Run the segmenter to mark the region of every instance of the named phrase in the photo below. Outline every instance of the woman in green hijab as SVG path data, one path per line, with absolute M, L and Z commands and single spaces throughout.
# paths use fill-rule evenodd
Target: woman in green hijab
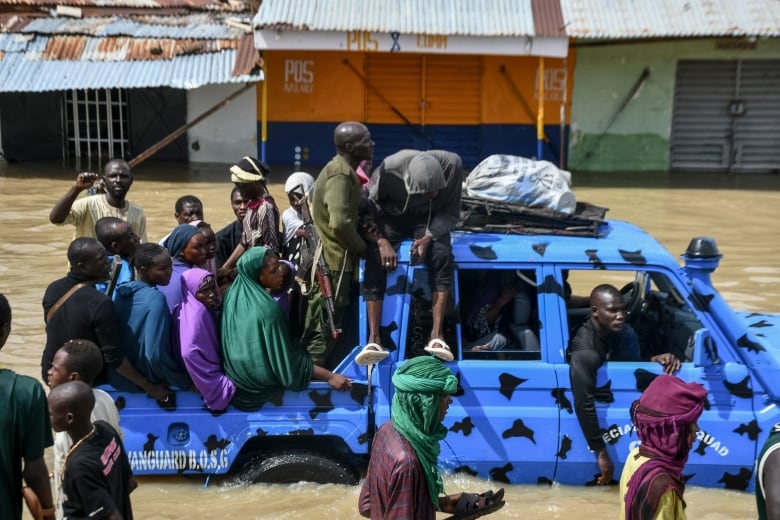
M 222 338 L 225 374 L 235 383 L 236 393 L 230 404 L 243 411 L 256 411 L 277 392 L 284 389 L 300 391 L 306 388 L 312 378 L 326 380 L 332 388 L 343 391 L 351 388 L 351 381 L 343 376 L 314 365 L 307 351 L 290 338 L 286 316 L 269 292 L 278 292 L 284 284 L 284 278 L 278 258 L 264 247 L 255 246 L 242 255 L 237 264 L 238 275 L 225 296 L 222 323 Z

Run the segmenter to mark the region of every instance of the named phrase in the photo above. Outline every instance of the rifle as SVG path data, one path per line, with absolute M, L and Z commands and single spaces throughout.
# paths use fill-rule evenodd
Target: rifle
M 112 298 L 114 290 L 115 290 L 120 272 L 122 267 L 122 258 L 118 255 L 114 255 L 113 258 L 111 268 L 110 267 L 108 282 L 106 287 L 105 294 L 110 298 Z
M 335 312 L 335 297 L 333 289 L 331 273 L 322 251 L 316 252 L 320 242 L 311 215 L 306 194 L 302 190 L 302 186 L 298 186 L 289 192 L 299 204 L 301 211 L 304 229 L 307 232 L 305 238 L 308 250 L 316 257 L 315 272 L 320 288 L 330 330 L 333 340 L 338 339 L 342 330 L 336 326 L 334 318 Z

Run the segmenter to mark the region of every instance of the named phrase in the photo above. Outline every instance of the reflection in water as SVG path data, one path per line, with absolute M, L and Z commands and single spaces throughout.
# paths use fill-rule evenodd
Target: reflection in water
M 774 239 L 779 213 L 780 178 L 764 176 L 634 174 L 630 175 L 575 175 L 575 193 L 579 199 L 611 208 L 607 217 L 631 221 L 648 230 L 675 255 L 682 254 L 693 236 L 714 236 L 724 257 L 712 280 L 727 300 L 737 309 L 780 313 L 780 264 Z M 36 378 L 44 339 L 41 299 L 46 286 L 66 271 L 65 253 L 74 228 L 52 226 L 47 216 L 55 200 L 73 183 L 77 171 L 52 164 L 0 165 L 0 291 L 7 295 L 14 311 L 13 332 L 0 357 L 2 365 Z M 315 484 L 237 486 L 215 480 L 205 489 L 202 478 L 142 478 L 140 488 L 132 495 L 136 518 L 174 519 L 223 517 L 301 519 L 326 516 L 355 518 L 358 488 Z M 229 204 L 230 180 L 225 165 L 189 166 L 146 162 L 135 170 L 135 181 L 128 198 L 142 206 L 147 214 L 149 240 L 158 240 L 175 226 L 173 204 L 180 195 L 194 194 L 204 201 L 205 220 L 218 229 L 234 219 Z M 618 514 L 618 489 L 558 487 L 508 486 L 506 507 L 490 518 L 615 518 Z M 752 494 L 690 487 L 686 493 L 689 519 L 755 518 L 755 508 Z M 496 489 L 496 484 L 459 475 L 444 478 L 448 491 Z M 288 205 L 282 187 L 287 173 L 274 173 L 272 191 L 282 209 Z

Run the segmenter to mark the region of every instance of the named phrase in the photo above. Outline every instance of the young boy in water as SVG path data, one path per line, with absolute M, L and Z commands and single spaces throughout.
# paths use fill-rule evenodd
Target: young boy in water
M 63 509 L 66 518 L 100 518 L 132 520 L 133 516 L 129 495 L 137 486 L 122 441 L 116 431 L 105 421 L 91 422 L 91 414 L 96 401 L 92 389 L 82 381 L 75 380 L 66 382 L 53 388 L 48 399 L 52 428 L 58 432 L 67 432 L 73 443 L 64 460 L 62 469 L 55 478 L 60 479 L 64 498 Z

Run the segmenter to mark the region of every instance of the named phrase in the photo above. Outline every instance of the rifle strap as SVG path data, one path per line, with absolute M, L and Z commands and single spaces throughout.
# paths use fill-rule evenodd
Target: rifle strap
M 83 287 L 85 287 L 90 284 L 82 282 L 77 284 L 72 287 L 55 302 L 49 310 L 46 315 L 46 323 L 50 322 L 52 318 L 65 302 L 77 291 Z
M 344 254 L 342 261 L 342 264 L 339 273 L 339 278 L 337 283 L 335 295 L 337 300 L 342 281 L 345 269 L 348 252 L 345 249 Z

